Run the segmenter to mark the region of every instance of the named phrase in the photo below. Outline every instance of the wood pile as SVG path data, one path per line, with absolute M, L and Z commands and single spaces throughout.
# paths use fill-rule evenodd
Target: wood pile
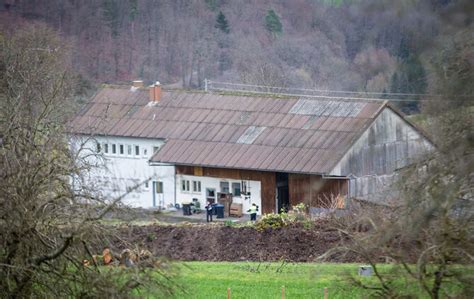
M 92 260 L 86 259 L 83 260 L 83 265 L 87 267 L 92 265 L 99 266 L 112 266 L 129 267 L 133 267 L 137 265 L 141 265 L 149 267 L 157 267 L 160 265 L 160 261 L 152 255 L 150 251 L 145 249 L 137 250 L 124 249 L 119 256 L 114 256 L 109 247 L 105 247 L 101 255 L 92 255 Z

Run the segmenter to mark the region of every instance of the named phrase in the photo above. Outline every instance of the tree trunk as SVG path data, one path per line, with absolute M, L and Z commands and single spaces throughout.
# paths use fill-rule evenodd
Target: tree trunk
M 431 297 L 434 299 L 439 299 L 439 294 L 444 276 L 444 275 L 446 268 L 446 264 L 443 262 L 439 267 L 438 271 L 435 272 L 435 278 L 433 283 L 433 287 L 431 291 Z

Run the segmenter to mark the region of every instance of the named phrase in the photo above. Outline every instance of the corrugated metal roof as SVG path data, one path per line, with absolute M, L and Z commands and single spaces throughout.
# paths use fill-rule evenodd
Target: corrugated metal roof
M 237 143 L 248 144 L 252 144 L 258 137 L 266 128 L 267 127 L 249 126 L 245 131 L 239 138 L 237 141 Z
M 93 134 L 161 139 L 166 139 L 165 145 L 152 157 L 152 161 L 178 164 L 250 169 L 269 171 L 276 171 L 310 173 L 328 173 L 375 117 L 386 103 L 360 100 L 337 99 L 275 98 L 264 96 L 249 96 L 163 90 L 160 102 L 149 106 L 149 94 L 147 89 L 132 90 L 122 87 L 108 87 L 102 89 L 84 106 L 71 123 L 71 132 L 81 134 Z

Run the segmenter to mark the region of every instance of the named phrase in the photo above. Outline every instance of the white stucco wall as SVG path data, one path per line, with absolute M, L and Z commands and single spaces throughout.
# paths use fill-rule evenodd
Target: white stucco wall
M 229 187 L 232 188 L 232 183 L 241 183 L 241 180 L 201 176 L 183 175 L 176 175 L 176 188 L 177 192 L 176 199 L 179 204 L 192 202 L 192 198 L 198 198 L 202 209 L 207 204 L 206 197 L 206 188 L 210 188 L 215 189 L 216 195 L 216 203 L 217 201 L 217 192 L 221 192 L 220 187 L 220 182 L 224 181 L 229 183 Z M 249 186 L 249 190 L 251 194 L 247 199 L 245 196 L 233 196 L 233 203 L 243 204 L 243 213 L 245 214 L 252 204 L 255 203 L 259 206 L 259 211 L 258 213 L 260 216 L 262 207 L 261 204 L 261 181 L 246 181 Z M 181 190 L 181 180 L 190 180 L 190 190 L 189 192 Z M 193 192 L 192 181 L 201 181 L 201 192 Z
M 96 142 L 100 143 L 102 158 L 101 167 L 95 168 L 86 175 L 90 185 L 94 184 L 99 191 L 104 195 L 110 197 L 117 197 L 127 192 L 127 188 L 150 179 L 149 184 L 144 184 L 138 189 L 126 195 L 122 202 L 133 207 L 151 208 L 156 207 L 166 207 L 171 204 L 174 205 L 175 201 L 175 182 L 174 178 L 175 174 L 175 166 L 151 166 L 147 163 L 153 153 L 153 148 L 161 146 L 164 142 L 161 140 L 157 140 L 138 138 L 114 137 L 105 137 L 97 136 L 87 142 L 87 146 L 96 151 Z M 153 181 L 159 181 L 163 182 L 163 194 L 155 193 L 155 198 L 153 195 Z M 116 154 L 112 153 L 112 146 L 114 143 L 116 147 Z M 120 155 L 120 145 L 123 145 L 124 153 Z M 136 155 L 135 146 L 139 146 L 139 155 Z M 105 144 L 108 144 L 108 153 L 105 152 Z M 131 146 L 131 154 L 128 153 L 129 146 Z

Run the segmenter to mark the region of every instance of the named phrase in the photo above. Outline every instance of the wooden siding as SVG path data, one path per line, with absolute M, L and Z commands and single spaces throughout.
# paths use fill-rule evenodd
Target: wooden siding
M 394 171 L 412 163 L 418 158 L 426 154 L 432 147 L 431 143 L 413 127 L 389 108 L 385 108 L 372 124 L 354 144 L 330 173 L 331 175 L 342 176 L 352 175 L 358 177 L 369 175 L 379 175 L 392 174 Z
M 398 198 L 397 191 L 393 184 L 397 178 L 397 169 L 400 169 L 412 163 L 433 149 L 432 144 L 418 131 L 390 108 L 385 108 L 382 112 L 354 144 L 329 174 L 336 176 L 351 176 L 350 189 L 350 197 L 354 197 L 381 203 L 390 200 Z
M 267 172 L 247 170 L 237 169 L 211 168 L 205 167 L 200 167 L 202 172 L 202 176 L 222 178 L 244 180 L 252 180 L 261 182 L 261 187 L 262 213 L 271 213 L 275 211 L 276 185 L 276 177 L 274 172 Z M 196 171 L 194 166 L 176 166 L 176 174 L 196 175 L 201 171 Z
M 176 174 L 190 175 L 194 175 L 194 167 L 192 166 L 180 166 L 176 165 Z
M 320 176 L 315 175 L 295 174 L 289 174 L 289 191 L 290 205 L 292 206 L 300 203 L 304 203 L 312 207 L 328 207 L 330 204 L 328 200 L 338 195 L 347 196 L 348 192 L 348 180 L 342 179 L 324 179 Z
M 309 203 L 311 198 L 310 183 L 310 175 L 296 174 L 289 174 L 288 178 L 289 190 L 289 195 L 290 207 L 300 203 Z

